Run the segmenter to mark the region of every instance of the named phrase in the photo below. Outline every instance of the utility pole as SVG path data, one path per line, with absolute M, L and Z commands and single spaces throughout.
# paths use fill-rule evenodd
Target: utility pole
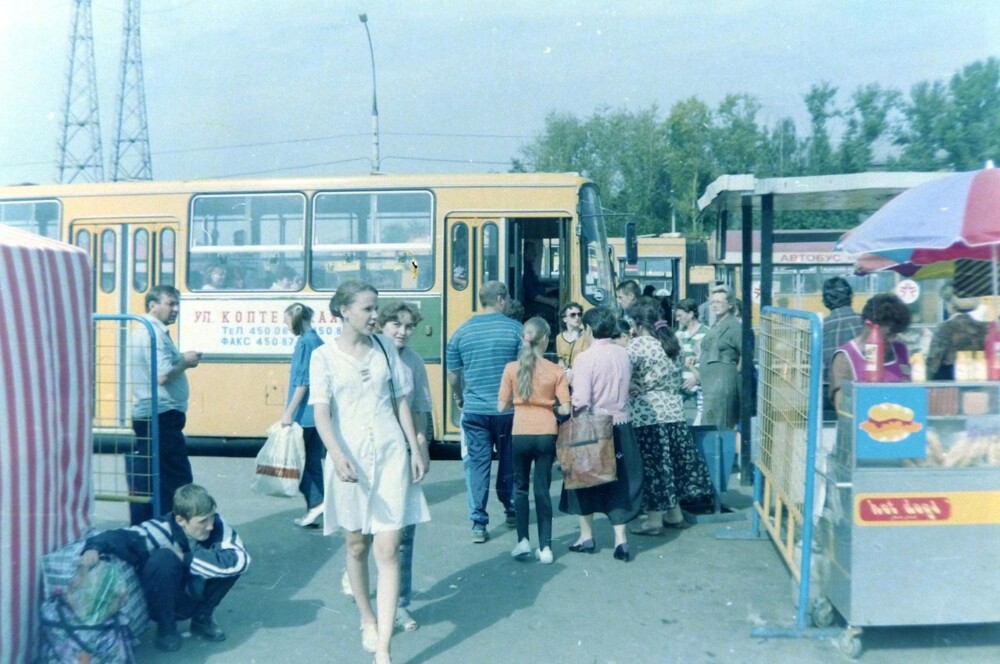
M 100 127 L 90 0 L 74 0 L 74 8 L 71 26 L 68 70 L 60 139 L 58 144 L 57 179 L 59 183 L 70 183 L 77 180 L 95 182 L 105 181 Z
M 152 180 L 152 172 L 145 99 L 141 47 L 140 24 L 140 0 L 125 0 L 125 15 L 123 27 L 123 40 L 120 81 L 115 136 L 115 149 L 112 167 L 113 181 Z
M 372 174 L 380 173 L 379 130 L 379 123 L 377 101 L 377 93 L 376 74 L 374 54 L 371 36 L 368 26 L 368 18 L 366 13 L 360 13 L 359 19 L 365 28 L 369 47 L 372 72 L 372 153 L 371 162 Z

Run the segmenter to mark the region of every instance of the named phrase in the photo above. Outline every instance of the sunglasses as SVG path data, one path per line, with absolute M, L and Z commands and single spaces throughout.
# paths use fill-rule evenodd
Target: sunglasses
M 574 312 L 570 313 L 567 313 L 566 316 L 570 318 L 579 318 L 581 314 L 579 313 L 581 312 Z

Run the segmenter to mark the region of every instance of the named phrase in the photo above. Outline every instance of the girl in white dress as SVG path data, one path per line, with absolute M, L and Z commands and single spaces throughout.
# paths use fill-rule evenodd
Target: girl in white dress
M 430 520 L 425 499 L 419 485 L 426 471 L 406 397 L 413 383 L 390 338 L 373 335 L 378 313 L 376 288 L 358 281 L 348 281 L 341 284 L 330 303 L 330 312 L 344 321 L 342 335 L 313 352 L 310 365 L 310 402 L 314 407 L 317 429 L 327 450 L 325 534 L 331 534 L 339 526 L 345 531 L 348 573 L 360 616 L 363 648 L 375 654 L 375 662 L 387 662 L 399 591 L 400 575 L 398 552 L 402 527 Z M 377 618 L 369 598 L 368 551 L 373 551 L 377 570 Z

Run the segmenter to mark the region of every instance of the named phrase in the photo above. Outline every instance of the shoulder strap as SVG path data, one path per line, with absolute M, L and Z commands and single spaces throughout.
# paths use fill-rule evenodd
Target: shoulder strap
M 402 426 L 399 417 L 398 408 L 393 378 L 393 368 L 388 356 L 387 352 L 383 344 L 376 333 L 371 336 L 375 342 L 379 347 L 382 352 L 387 364 L 388 375 L 393 411 L 398 423 Z

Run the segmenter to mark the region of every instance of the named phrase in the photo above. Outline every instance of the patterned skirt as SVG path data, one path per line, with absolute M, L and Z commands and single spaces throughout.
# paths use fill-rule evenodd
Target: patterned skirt
M 711 498 L 714 493 L 707 465 L 695 443 L 693 434 L 685 421 L 634 427 L 643 463 L 643 509 L 647 511 L 663 511 L 676 506 L 681 502 L 694 502 Z

